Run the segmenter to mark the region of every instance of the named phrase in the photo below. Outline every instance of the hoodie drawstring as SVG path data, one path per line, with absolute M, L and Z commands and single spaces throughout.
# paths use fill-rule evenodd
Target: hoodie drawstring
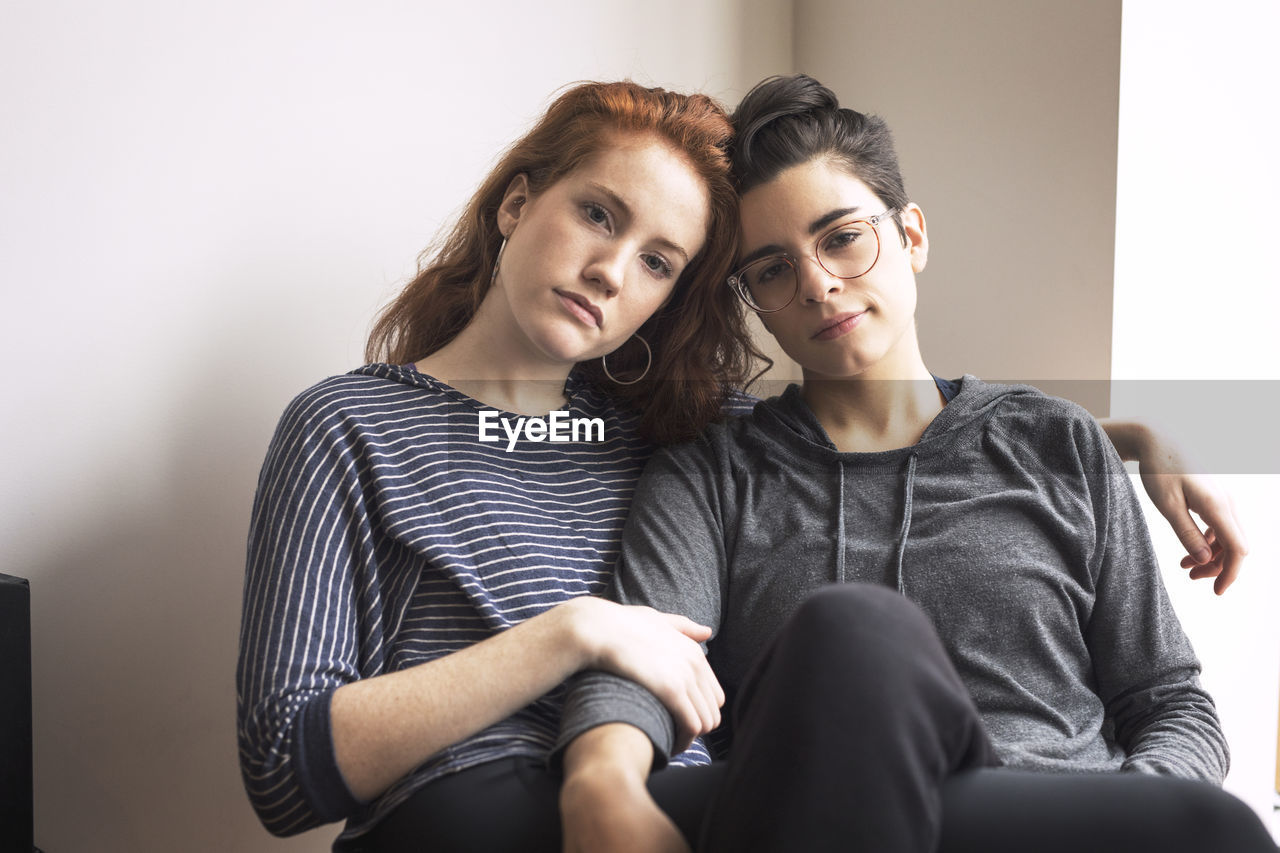
M 917 459 L 917 453 L 912 452 L 908 458 L 908 462 L 904 493 L 904 500 L 903 517 L 897 550 L 895 574 L 897 590 L 905 595 L 903 572 L 903 561 L 912 517 L 913 495 L 914 482 Z
M 839 583 L 845 583 L 845 466 L 842 462 L 838 464 L 839 477 L 837 509 L 837 523 L 835 581 Z

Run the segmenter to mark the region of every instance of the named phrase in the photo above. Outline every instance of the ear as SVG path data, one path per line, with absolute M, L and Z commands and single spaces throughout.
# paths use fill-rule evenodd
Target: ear
M 499 230 L 505 237 L 509 237 L 514 229 L 530 198 L 529 186 L 527 177 L 523 172 L 514 177 L 508 185 L 497 213 L 497 222 Z
M 926 226 L 924 215 L 920 207 L 913 203 L 909 203 L 903 210 L 901 214 L 902 223 L 905 231 L 913 272 L 920 273 L 925 269 L 927 263 L 928 249 L 928 242 Z

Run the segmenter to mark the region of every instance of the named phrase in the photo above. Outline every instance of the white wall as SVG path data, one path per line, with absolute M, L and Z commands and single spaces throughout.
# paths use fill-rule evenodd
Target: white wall
M 1275 423 L 1280 411 L 1280 342 L 1275 330 L 1280 308 L 1280 263 L 1274 250 L 1280 229 L 1280 165 L 1275 161 L 1280 128 L 1274 109 L 1280 64 L 1274 41 L 1280 30 L 1280 4 L 1266 0 L 1227 0 L 1209 6 L 1189 0 L 1129 0 L 1124 4 L 1120 101 L 1112 403 L 1114 414 L 1144 413 L 1185 436 L 1198 453 L 1197 467 L 1217 474 L 1234 495 L 1252 549 L 1240 581 L 1220 600 L 1170 574 L 1165 582 L 1203 661 L 1205 685 L 1214 693 L 1234 755 L 1227 786 L 1270 820 L 1276 774 L 1277 698 L 1280 694 L 1280 532 L 1280 458 L 1276 453 Z M 1152 525 L 1163 564 L 1174 567 L 1180 554 L 1176 540 L 1153 515 Z
M 0 436 L 6 467 L 0 490 L 0 570 L 32 579 L 37 844 L 50 852 L 324 850 L 336 827 L 277 843 L 258 826 L 241 788 L 236 763 L 233 674 L 248 513 L 256 477 L 274 422 L 291 396 L 320 378 L 358 366 L 370 318 L 411 272 L 416 254 L 462 204 L 494 158 L 568 81 L 624 77 L 735 101 L 756 78 L 790 68 L 790 11 L 787 3 L 753 0 L 462 4 L 227 0 L 214 4 L 130 0 L 109 4 L 49 0 L 5 3 L 0 12 L 0 358 L 8 365 Z

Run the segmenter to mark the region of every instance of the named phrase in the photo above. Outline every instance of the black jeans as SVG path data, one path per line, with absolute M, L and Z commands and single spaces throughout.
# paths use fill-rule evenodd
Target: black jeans
M 733 759 L 706 767 L 667 769 L 651 775 L 648 789 L 698 851 L 874 851 L 878 853 L 1028 853 L 1140 853 L 1147 850 L 1174 853 L 1277 851 L 1258 818 L 1247 806 L 1213 785 L 1137 774 L 1058 775 L 998 768 L 975 708 L 925 615 L 897 593 L 875 586 L 849 584 L 827 588 L 808 598 L 756 664 L 735 702 Z M 390 815 L 362 843 L 341 849 L 369 851 L 559 851 L 558 781 L 535 759 L 507 759 L 459 773 L 426 786 Z

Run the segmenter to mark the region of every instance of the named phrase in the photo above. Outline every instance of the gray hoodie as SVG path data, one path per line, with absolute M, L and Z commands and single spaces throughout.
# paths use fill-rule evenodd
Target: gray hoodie
M 712 427 L 696 442 L 660 451 L 648 465 L 633 502 L 614 585 L 616 600 L 679 613 L 715 629 L 707 653 L 731 703 L 753 660 L 804 597 L 822 584 L 860 581 L 894 586 L 929 614 L 979 710 L 1000 756 L 1008 766 L 1057 771 L 1137 770 L 1220 782 L 1227 771 L 1227 748 L 1211 699 L 1198 683 L 1199 664 L 1166 595 L 1139 504 L 1115 449 L 1090 415 L 1079 406 L 1026 387 L 993 385 L 966 375 L 957 393 L 912 447 L 877 453 L 839 453 L 795 387 L 758 405 L 751 416 Z M 572 685 L 556 756 L 579 733 L 606 722 L 627 721 L 646 731 L 663 757 L 673 747 L 672 719 L 654 696 L 632 682 L 602 673 L 586 673 Z

